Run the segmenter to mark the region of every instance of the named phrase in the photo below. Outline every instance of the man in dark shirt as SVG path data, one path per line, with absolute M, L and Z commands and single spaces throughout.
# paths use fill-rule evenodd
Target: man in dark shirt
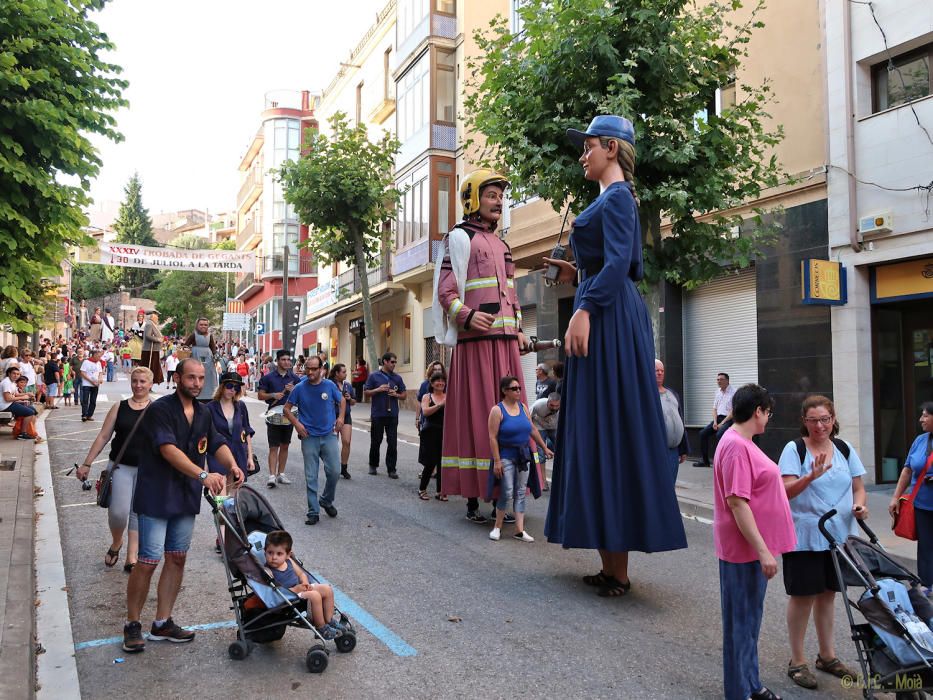
M 546 398 L 557 391 L 557 382 L 553 379 L 549 377 L 549 369 L 546 364 L 542 363 L 536 367 L 536 388 L 535 386 L 536 399 Z
M 171 614 L 182 581 L 185 563 L 196 516 L 200 510 L 202 488 L 206 488 L 214 495 L 220 493 L 226 483 L 223 475 L 206 471 L 206 454 L 211 452 L 239 485 L 243 477 L 230 450 L 214 427 L 208 409 L 196 401 L 204 382 L 204 368 L 200 361 L 188 358 L 176 368 L 177 391 L 154 402 L 148 410 L 140 439 L 147 441 L 138 469 L 133 509 L 138 515 L 139 549 L 137 564 L 131 572 L 127 586 L 127 621 L 124 627 L 123 649 L 128 652 L 142 652 L 145 647 L 140 618 L 149 590 L 152 576 L 164 553 L 165 563 L 158 585 L 156 618 L 152 625 L 149 639 L 189 643 L 194 637 L 194 632 L 182 628 L 173 622 Z
M 61 369 L 59 364 L 57 355 L 52 355 L 47 361 L 44 368 L 44 379 L 46 386 L 46 395 L 45 406 L 49 409 L 57 409 L 55 402 L 56 397 L 61 394 Z
M 371 441 L 369 455 L 369 474 L 376 475 L 380 459 L 380 449 L 384 432 L 387 440 L 386 464 L 389 478 L 398 479 L 396 468 L 397 460 L 397 435 L 399 408 L 398 400 L 406 398 L 406 388 L 400 376 L 394 372 L 397 361 L 396 354 L 387 351 L 381 358 L 381 369 L 369 375 L 364 387 L 364 395 L 371 399 Z
M 276 483 L 287 485 L 292 482 L 285 475 L 288 451 L 294 429 L 283 414 L 276 413 L 266 418 L 269 455 L 269 475 L 267 483 L 268 488 L 276 487 Z M 262 377 L 258 384 L 258 398 L 266 402 L 270 409 L 285 405 L 288 395 L 301 379 L 293 372 L 291 354 L 288 350 L 282 349 L 276 353 L 276 364 L 274 369 Z

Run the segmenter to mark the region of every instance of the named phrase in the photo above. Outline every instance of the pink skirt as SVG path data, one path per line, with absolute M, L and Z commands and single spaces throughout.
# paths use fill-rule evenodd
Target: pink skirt
M 441 484 L 442 494 L 469 497 L 485 497 L 491 456 L 487 424 L 490 411 L 499 401 L 499 383 L 501 378 L 510 375 L 517 377 L 522 387 L 522 401 L 527 405 L 518 344 L 511 336 L 508 340 L 474 340 L 459 343 L 453 351 L 448 377 L 441 462 L 442 473 Z

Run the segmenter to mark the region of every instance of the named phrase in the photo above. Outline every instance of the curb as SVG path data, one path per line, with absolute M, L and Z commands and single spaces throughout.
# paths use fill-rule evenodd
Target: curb
M 707 503 L 689 498 L 684 496 L 678 495 L 678 502 L 682 516 L 705 524 L 712 524 L 714 516 L 714 510 L 712 505 Z
M 55 500 L 48 445 L 47 441 L 36 446 L 34 473 L 35 486 L 43 490 L 43 494 L 35 499 L 36 532 L 34 557 L 36 576 L 36 641 L 45 648 L 45 653 L 37 656 L 37 683 L 36 698 L 75 699 L 80 700 L 81 695 L 75 656 L 74 641 L 64 568 L 61 538 Z M 44 423 L 49 412 L 44 412 L 37 421 L 37 431 L 43 438 L 47 438 Z

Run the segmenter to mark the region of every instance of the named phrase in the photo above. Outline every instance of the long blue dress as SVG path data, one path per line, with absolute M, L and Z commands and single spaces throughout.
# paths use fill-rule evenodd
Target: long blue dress
M 638 216 L 630 184 L 620 182 L 611 185 L 576 219 L 570 241 L 578 269 L 585 271 L 574 300 L 574 311 L 580 307 L 590 312 L 590 331 L 587 357 L 571 357 L 567 359 L 550 498 L 545 533 L 549 541 L 571 548 L 653 552 L 685 548 L 687 544 L 667 455 L 665 427 L 654 372 L 655 351 L 648 313 L 634 283 L 644 276 Z
M 238 401 L 234 404 L 235 408 L 232 423 L 232 429 L 225 416 L 219 400 L 212 400 L 206 404 L 215 428 L 231 451 L 238 466 L 241 470 L 245 480 L 249 465 L 247 463 L 248 452 L 247 445 L 247 438 L 256 434 L 249 422 L 248 412 L 245 403 Z M 212 454 L 207 454 L 209 472 L 216 472 L 226 475 L 227 471 L 216 459 Z

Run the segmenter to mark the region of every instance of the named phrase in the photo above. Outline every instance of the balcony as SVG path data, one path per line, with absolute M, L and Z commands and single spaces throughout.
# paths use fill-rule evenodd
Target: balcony
M 256 199 L 261 194 L 263 187 L 262 166 L 261 161 L 258 167 L 253 167 L 248 174 L 237 195 L 237 211 L 245 211 Z
M 310 253 L 306 250 L 301 250 L 298 255 L 290 255 L 288 261 L 288 271 L 289 277 L 314 275 L 317 273 L 316 266 Z M 282 277 L 284 262 L 282 255 L 273 255 L 259 258 L 259 268 L 262 279 Z
M 339 275 L 337 286 L 337 299 L 340 300 L 346 299 L 356 294 L 362 293 L 362 289 L 361 280 L 356 267 Z M 368 271 L 368 279 L 370 290 L 377 285 L 391 280 L 391 275 L 389 265 L 388 256 L 386 256 L 381 265 Z
M 237 233 L 236 246 L 237 250 L 249 250 L 255 247 L 254 242 L 254 238 L 261 238 L 261 218 L 258 214 L 246 223 L 242 230 Z
M 240 280 L 236 284 L 234 290 L 234 298 L 240 299 L 242 294 L 251 287 L 255 285 L 261 288 L 262 282 L 258 280 L 253 272 L 249 272 L 244 274 Z

